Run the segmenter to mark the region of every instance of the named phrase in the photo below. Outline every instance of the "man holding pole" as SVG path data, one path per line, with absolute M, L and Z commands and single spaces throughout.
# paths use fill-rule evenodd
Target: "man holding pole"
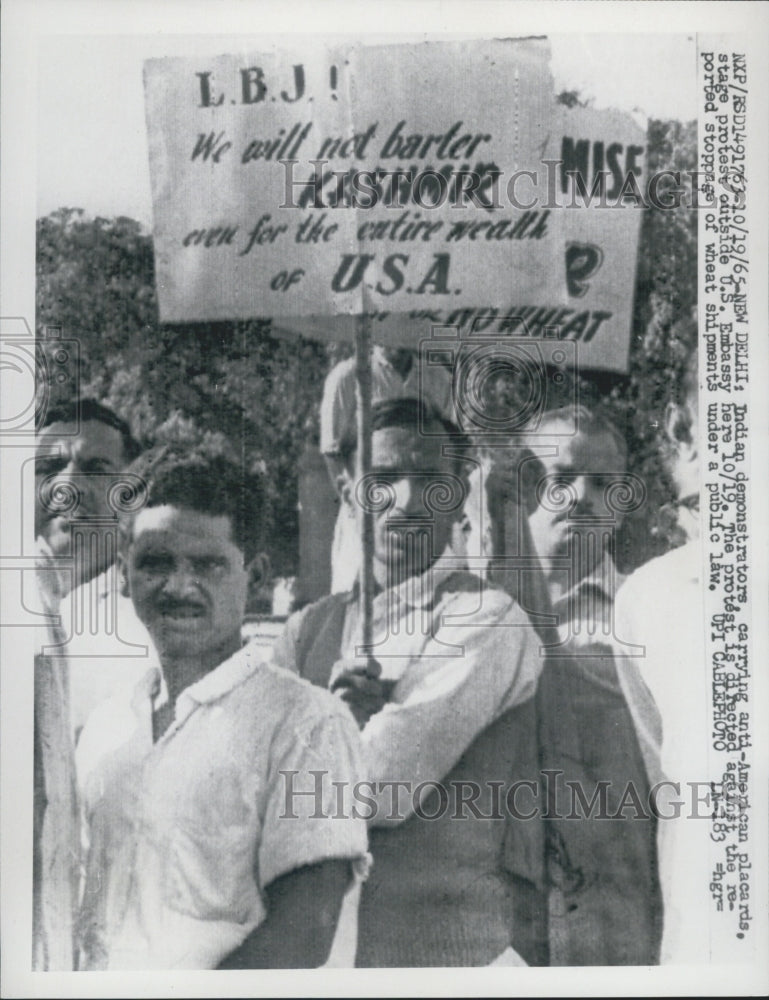
M 376 403 L 371 414 L 371 467 L 361 478 L 353 475 L 355 440 L 346 441 L 344 501 L 361 517 L 372 517 L 374 597 L 371 612 L 371 643 L 367 642 L 356 589 L 326 598 L 294 615 L 274 650 L 276 661 L 319 685 L 333 689 L 349 705 L 361 728 L 367 786 L 367 811 L 374 868 L 360 902 L 356 964 L 364 967 L 517 964 L 542 961 L 541 848 L 539 823 L 488 822 L 503 817 L 495 797 L 509 789 L 519 775 L 530 780 L 537 770 L 533 698 L 541 665 L 536 637 L 527 618 L 511 597 L 466 571 L 450 544 L 453 524 L 461 516 L 466 490 L 459 431 L 421 400 L 405 399 Z M 524 928 L 513 941 L 514 914 L 526 914 L 516 926 Z

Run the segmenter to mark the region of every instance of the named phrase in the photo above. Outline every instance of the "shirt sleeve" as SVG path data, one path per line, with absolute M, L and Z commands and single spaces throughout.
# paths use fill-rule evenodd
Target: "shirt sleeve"
M 326 378 L 320 410 L 320 450 L 322 454 L 338 454 L 345 437 L 355 425 L 356 404 L 354 372 L 349 360 L 341 362 L 334 367 Z
M 273 663 L 293 673 L 299 674 L 299 666 L 297 660 L 297 642 L 307 608 L 303 608 L 289 617 L 283 630 L 273 643 L 271 650 L 271 658 Z
M 297 868 L 333 859 L 349 859 L 358 875 L 365 873 L 368 858 L 366 823 L 354 808 L 354 793 L 363 776 L 359 734 L 353 718 L 333 697 L 318 689 L 314 689 L 313 703 L 321 707 L 298 726 L 283 725 L 273 757 L 275 761 L 263 824 L 258 860 L 260 887 L 264 889 L 277 878 Z
M 368 778 L 375 782 L 409 781 L 413 786 L 423 781 L 441 781 L 480 732 L 507 710 L 533 697 L 542 665 L 537 638 L 524 612 L 501 591 L 483 590 L 480 610 L 477 596 L 455 595 L 441 609 L 443 621 L 421 656 L 412 661 L 394 691 L 394 699 L 370 719 L 361 733 Z M 380 790 L 381 801 L 370 823 L 378 826 L 400 822 L 405 816 L 391 813 L 392 787 Z M 402 801 L 410 810 L 411 796 L 401 796 Z

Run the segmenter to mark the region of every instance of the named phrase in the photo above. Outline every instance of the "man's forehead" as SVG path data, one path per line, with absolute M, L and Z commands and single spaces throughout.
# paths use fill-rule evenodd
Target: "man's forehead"
M 232 536 L 232 525 L 229 515 L 210 514 L 172 504 L 143 508 L 134 515 L 131 534 L 133 543 L 140 547 L 151 547 L 155 545 L 170 545 L 177 551 L 182 545 L 187 552 L 237 547 Z
M 86 420 L 79 425 L 75 422 L 64 421 L 52 423 L 43 429 L 38 436 L 38 448 L 47 450 L 54 445 L 68 451 L 81 454 L 98 455 L 119 463 L 125 459 L 122 433 L 116 428 L 97 420 Z
M 596 428 L 589 430 L 578 430 L 577 434 L 558 436 L 557 444 L 557 454 L 540 458 L 546 466 L 563 468 L 578 465 L 582 467 L 582 471 L 593 472 L 604 470 L 615 471 L 626 464 L 625 456 L 611 431 L 607 429 Z M 556 424 L 547 427 L 547 433 L 558 434 Z
M 395 426 L 374 430 L 372 437 L 372 466 L 389 468 L 401 464 L 408 468 L 419 468 L 425 471 L 440 469 L 450 464 L 450 459 L 445 458 L 442 453 L 442 440 L 434 435 L 425 435 L 417 428 Z

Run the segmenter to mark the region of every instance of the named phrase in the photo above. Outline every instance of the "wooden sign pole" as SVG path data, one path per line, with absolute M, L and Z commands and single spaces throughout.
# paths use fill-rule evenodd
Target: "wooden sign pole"
M 356 482 L 359 487 L 371 470 L 371 441 L 372 437 L 371 422 L 372 396 L 371 347 L 370 320 L 365 316 L 359 316 L 357 322 L 355 346 L 357 398 L 357 443 Z M 373 644 L 373 608 L 374 586 L 373 561 L 374 553 L 374 514 L 367 506 L 363 508 L 360 529 L 361 557 L 359 581 L 359 608 L 362 627 L 362 644 L 369 651 Z

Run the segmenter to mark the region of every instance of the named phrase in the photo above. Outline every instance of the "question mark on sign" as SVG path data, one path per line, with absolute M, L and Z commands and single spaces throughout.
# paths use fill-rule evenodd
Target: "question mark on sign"
M 603 261 L 603 251 L 594 244 L 571 242 L 567 244 L 565 259 L 567 288 L 570 296 L 581 298 L 587 293 L 589 286 L 587 279 L 592 278 L 602 265 Z

